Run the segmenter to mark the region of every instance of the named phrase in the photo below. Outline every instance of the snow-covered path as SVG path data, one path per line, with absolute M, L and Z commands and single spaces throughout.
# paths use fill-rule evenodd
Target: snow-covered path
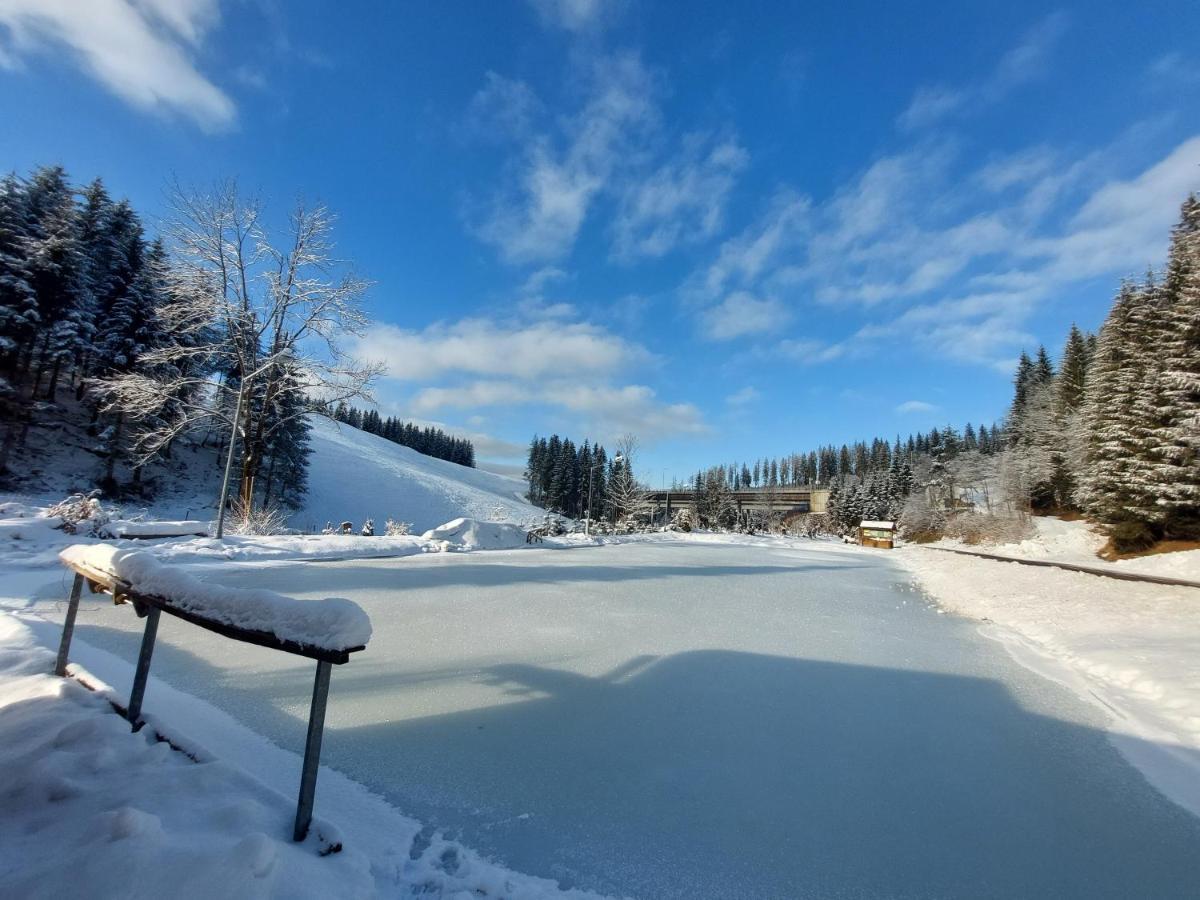
M 380 793 L 399 807 L 518 870 L 603 892 L 641 897 L 1184 897 L 1200 880 L 1200 822 L 1157 794 L 1105 739 L 1103 712 L 1018 665 L 970 622 L 932 610 L 885 555 L 828 545 L 803 547 L 667 540 L 581 549 L 426 555 L 391 561 L 264 565 L 221 571 L 222 583 L 273 588 L 297 596 L 347 595 L 369 611 L 376 631 L 369 649 L 335 673 L 323 761 Z M 156 676 L 212 702 L 288 748 L 301 745 L 310 673 L 281 654 L 230 643 L 180 623 L 164 621 L 155 660 Z M 81 613 L 78 639 L 129 659 L 136 655 L 138 624 L 127 612 L 99 604 Z M 153 682 L 145 706 L 171 722 L 171 710 L 156 709 Z

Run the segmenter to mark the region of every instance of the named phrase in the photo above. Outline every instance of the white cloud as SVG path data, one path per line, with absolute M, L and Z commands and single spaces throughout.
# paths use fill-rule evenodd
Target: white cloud
M 745 406 L 753 403 L 761 397 L 760 392 L 752 386 L 746 386 L 734 393 L 727 396 L 725 399 L 726 404 L 731 406 L 738 407 Z
M 758 298 L 745 291 L 737 291 L 729 295 L 718 304 L 705 310 L 702 315 L 703 335 L 712 340 L 728 340 L 742 336 L 779 330 L 791 317 L 782 303 L 770 298 Z
M 526 325 L 507 324 L 483 318 L 462 320 L 452 324 L 437 324 L 418 332 L 391 325 L 376 326 L 357 342 L 356 354 L 366 360 L 379 362 L 387 367 L 386 377 L 406 381 L 430 381 L 444 375 L 482 375 L 532 379 L 571 372 L 593 375 L 615 373 L 648 360 L 649 355 L 642 347 L 631 344 L 599 327 L 590 324 L 541 321 Z
M 422 389 L 412 400 L 412 408 L 419 413 L 429 413 L 448 408 L 472 409 L 489 406 L 537 405 L 558 408 L 577 415 L 583 430 L 606 439 L 628 432 L 647 440 L 684 434 L 704 433 L 707 429 L 699 411 L 692 403 L 668 404 L 659 401 L 655 391 L 648 386 L 633 384 L 620 386 L 585 384 L 575 380 L 560 379 L 535 382 L 495 381 L 477 381 L 457 387 Z
M 1057 281 L 1077 280 L 1112 272 L 1133 273 L 1152 265 L 1161 265 L 1170 228 L 1178 217 L 1179 206 L 1187 194 L 1200 188 L 1200 134 L 1180 144 L 1165 158 L 1132 179 L 1110 181 L 1094 192 L 1071 219 L 1065 231 L 1061 235 L 1033 242 L 1027 252 L 1035 256 L 1046 254 L 1051 258 L 1045 268 L 1047 274 Z
M 773 349 L 774 355 L 792 362 L 804 365 L 814 365 L 830 362 L 842 358 L 848 354 L 848 346 L 844 343 L 829 343 L 813 339 L 785 339 L 778 342 Z
M 1045 17 L 1026 33 L 1019 42 L 1002 57 L 989 75 L 977 84 L 956 89 L 944 85 L 919 87 L 907 107 L 897 119 L 898 126 L 904 131 L 914 131 L 934 124 L 957 112 L 997 102 L 1016 88 L 1035 80 L 1044 74 L 1053 50 L 1067 29 L 1069 20 L 1065 13 L 1055 12 Z
M 783 253 L 802 244 L 807 237 L 811 204 L 809 200 L 789 190 L 783 190 L 774 197 L 765 215 L 739 235 L 724 242 L 719 250 L 717 259 L 685 287 L 685 292 L 711 300 L 723 293 L 731 282 L 745 285 L 752 283 Z
M 560 28 L 572 32 L 585 32 L 603 26 L 616 11 L 620 4 L 614 0 L 529 0 L 543 22 L 547 25 Z
M 918 89 L 907 108 L 900 115 L 898 123 L 903 130 L 913 130 L 925 127 L 938 121 L 960 108 L 969 96 L 964 92 L 941 86 L 931 87 L 925 86 Z
M 1155 60 L 1149 67 L 1148 72 L 1153 85 L 1171 89 L 1184 85 L 1200 84 L 1200 61 L 1186 57 L 1176 51 L 1164 55 Z
M 1068 28 L 1069 18 L 1065 12 L 1057 11 L 1045 17 L 1026 33 L 1018 44 L 1005 54 L 982 89 L 983 96 L 989 99 L 998 99 L 1016 87 L 1031 82 L 1044 74 L 1053 51 Z
M 699 268 L 680 289 L 689 309 L 701 306 L 701 327 L 720 321 L 736 329 L 738 316 L 722 316 L 719 304 L 732 290 L 774 299 L 796 319 L 799 306 L 807 302 L 852 312 L 872 309 L 870 323 L 846 340 L 827 345 L 802 337 L 776 346 L 779 355 L 804 363 L 838 358 L 847 342 L 865 348 L 870 341 L 912 342 L 953 359 L 999 366 L 1032 340 L 1024 324 L 1039 304 L 1052 303 L 1061 287 L 1099 276 L 1133 274 L 1163 263 L 1169 234 L 1184 196 L 1200 187 L 1200 135 L 1182 142 L 1161 159 L 1124 177 L 1112 177 L 1132 150 L 1121 141 L 1074 160 L 1041 146 L 964 171 L 952 145 L 920 143 L 915 148 L 878 160 L 819 205 L 785 188 L 757 220 L 723 243 L 712 262 Z
M 908 400 L 896 406 L 895 411 L 900 414 L 927 413 L 931 413 L 936 411 L 939 407 L 925 401 L 917 400 Z
M 726 138 L 709 147 L 701 136 L 693 135 L 685 139 L 683 152 L 676 158 L 666 162 L 647 175 L 633 180 L 624 191 L 614 225 L 614 254 L 618 259 L 630 260 L 642 257 L 661 257 L 679 245 L 698 242 L 714 236 L 722 226 L 726 200 L 739 174 L 747 165 L 748 155 L 735 139 Z
M 9 45 L 0 47 L 0 58 L 11 67 L 21 57 L 68 47 L 80 67 L 115 94 L 135 107 L 153 112 L 183 114 L 208 131 L 228 126 L 235 118 L 234 102 L 197 69 L 192 54 L 220 18 L 216 0 L 31 0 L 0 0 L 0 23 L 8 28 Z
M 570 250 L 597 194 L 605 187 L 619 163 L 632 157 L 632 148 L 639 144 L 638 135 L 657 123 L 658 114 L 654 99 L 657 92 L 654 79 L 634 54 L 596 60 L 589 74 L 591 89 L 587 102 L 577 115 L 566 120 L 561 134 L 542 133 L 529 137 L 521 157 L 510 165 L 509 177 L 517 182 L 493 198 L 490 210 L 476 229 L 479 238 L 497 247 L 503 257 L 512 263 L 543 262 L 560 258 Z
M 472 136 L 491 141 L 522 139 L 528 135 L 535 121 L 543 111 L 543 104 L 528 84 L 523 81 L 508 78 L 489 70 L 485 75 L 485 84 L 473 97 L 468 107 L 464 124 L 465 130 Z

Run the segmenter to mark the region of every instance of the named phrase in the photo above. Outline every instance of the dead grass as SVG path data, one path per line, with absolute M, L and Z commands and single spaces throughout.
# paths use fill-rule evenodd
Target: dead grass
M 1195 550 L 1200 550 L 1200 541 L 1170 540 L 1159 541 L 1150 548 L 1142 551 L 1123 553 L 1117 553 L 1110 540 L 1097 552 L 1098 556 L 1108 561 L 1124 560 L 1175 552 Z

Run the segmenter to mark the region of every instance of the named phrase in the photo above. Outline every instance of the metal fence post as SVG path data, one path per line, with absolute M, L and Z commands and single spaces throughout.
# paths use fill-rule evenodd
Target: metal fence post
M 294 841 L 299 842 L 305 839 L 311 823 L 323 730 L 331 672 L 331 662 L 322 660 L 317 663 L 304 756 L 300 790 L 293 836 Z
M 129 700 L 128 717 L 135 731 L 139 730 L 141 711 L 161 610 L 152 606 L 148 609 L 146 623 Z
M 82 575 L 76 573 L 72 586 L 55 667 L 55 674 L 59 676 L 65 676 L 70 646 L 72 638 L 84 579 Z

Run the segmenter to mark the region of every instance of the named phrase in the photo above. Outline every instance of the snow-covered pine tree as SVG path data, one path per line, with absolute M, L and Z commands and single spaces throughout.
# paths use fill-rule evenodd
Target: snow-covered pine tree
M 1161 433 L 1163 459 L 1156 473 L 1159 490 L 1158 502 L 1162 511 L 1165 537 L 1200 538 L 1200 196 L 1192 194 L 1183 203 L 1179 222 L 1173 231 L 1167 269 L 1163 286 L 1164 299 L 1162 341 L 1155 357 L 1161 361 L 1159 395 L 1167 410 Z
M 305 414 L 309 405 L 305 400 L 303 379 L 297 367 L 291 366 L 280 378 L 286 389 L 275 393 L 271 406 L 266 413 L 267 427 L 264 454 L 261 499 L 262 507 L 268 509 L 277 503 L 294 510 L 301 508 L 308 484 L 308 468 L 311 426 Z
M 0 180 L 0 359 L 3 369 L 15 383 L 24 382 L 25 371 L 20 363 L 33 343 L 41 320 L 28 262 L 29 246 L 29 216 L 26 188 L 13 173 Z
M 61 166 L 36 169 L 28 188 L 30 219 L 29 259 L 30 283 L 34 290 L 43 327 L 38 343 L 33 379 L 34 394 L 39 390 L 43 378 L 48 377 L 46 396 L 53 401 L 61 373 L 90 343 L 95 318 L 90 306 L 85 275 L 86 257 L 80 242 L 78 215 L 73 193 Z
M 1014 378 L 1014 399 L 1009 411 L 1008 420 L 1010 424 L 1019 423 L 1023 415 L 1030 386 L 1034 378 L 1034 363 L 1027 353 L 1023 350 L 1020 356 L 1017 369 Z
M 1139 310 L 1147 301 L 1143 287 L 1127 281 L 1121 285 L 1112 308 L 1099 332 L 1096 350 L 1090 366 L 1082 405 L 1085 431 L 1084 462 L 1077 494 L 1085 509 L 1103 521 L 1120 521 L 1128 518 L 1132 497 L 1131 462 L 1134 456 L 1135 398 L 1146 360 L 1142 359 Z

